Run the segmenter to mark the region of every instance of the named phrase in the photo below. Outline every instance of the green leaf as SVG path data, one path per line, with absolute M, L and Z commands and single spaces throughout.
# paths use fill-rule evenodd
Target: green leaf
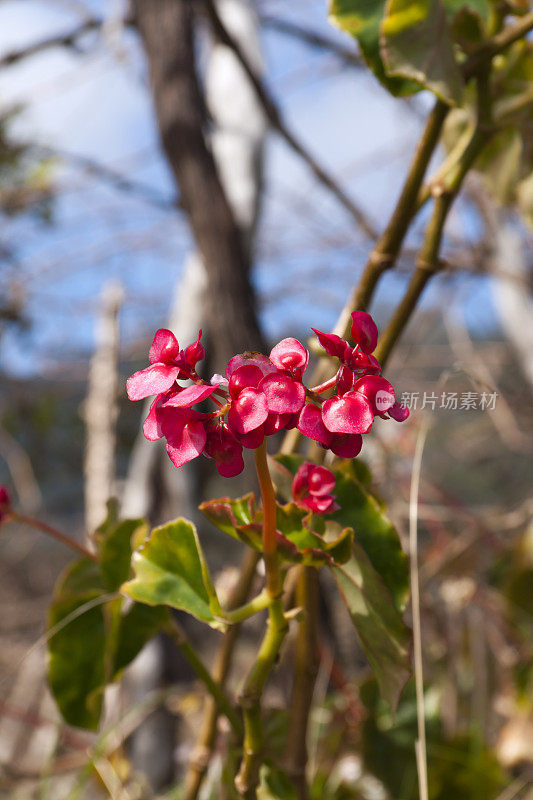
M 433 800 L 453 800 L 460 798 L 471 800 L 486 800 L 498 797 L 511 780 L 498 763 L 496 756 L 484 743 L 476 728 L 452 738 L 445 735 L 439 713 L 443 698 L 437 686 L 426 688 L 424 705 L 428 760 L 430 764 L 429 795 Z M 405 800 L 418 800 L 419 796 L 415 753 L 413 743 L 417 737 L 417 722 L 416 699 L 414 681 L 408 681 L 394 719 L 380 698 L 374 681 L 369 680 L 360 687 L 360 697 L 366 711 L 361 733 L 361 752 L 365 772 L 373 773 L 384 784 L 388 796 Z M 401 795 L 397 790 L 401 785 Z
M 208 623 L 211 627 L 224 630 L 226 626 L 222 619 L 222 612 L 198 538 L 195 526 L 187 520 L 181 518 L 154 529 L 146 543 L 136 550 L 133 556 L 133 565 L 135 578 L 122 586 L 122 591 L 138 601 L 152 606 L 165 605 L 186 611 L 201 621 Z
M 390 93 L 396 96 L 411 94 L 419 90 L 418 84 L 406 80 L 401 77 L 390 76 L 386 72 L 380 50 L 380 26 L 385 12 L 386 0 L 331 0 L 329 19 L 336 26 L 356 38 L 366 62 L 374 74 Z
M 124 668 L 128 666 L 151 638 L 166 627 L 170 620 L 169 609 L 164 606 L 150 606 L 140 603 L 133 603 L 128 612 L 120 618 L 120 624 L 117 631 L 114 649 L 112 680 L 117 680 Z
M 240 539 L 239 528 L 249 524 L 253 521 L 257 513 L 257 509 L 254 494 L 250 493 L 242 497 L 235 499 L 225 497 L 201 503 L 199 509 L 207 518 L 213 524 L 222 531 L 235 538 Z
M 102 708 L 102 689 L 105 684 L 106 626 L 103 604 L 90 606 L 105 593 L 103 588 L 98 565 L 88 559 L 82 558 L 68 567 L 58 582 L 48 616 L 48 628 L 52 629 L 72 616 L 69 622 L 50 635 L 48 642 L 49 655 L 48 678 L 51 689 L 62 715 L 66 722 L 72 725 L 93 730 L 97 728 Z
M 454 105 L 461 105 L 464 85 L 460 69 L 455 58 L 453 43 L 447 17 L 445 4 L 440 0 L 389 0 L 381 26 L 381 51 L 387 73 L 391 76 L 398 76 L 416 81 L 421 87 L 429 89 L 445 102 Z
M 330 516 L 332 520 L 338 522 L 341 526 L 353 528 L 355 541 L 362 547 L 392 595 L 397 608 L 402 612 L 405 608 L 409 594 L 409 569 L 407 557 L 403 550 L 396 530 L 378 502 L 357 480 L 353 473 L 353 469 L 350 461 L 344 461 L 334 468 L 336 479 L 335 493 L 340 509 Z
M 144 519 L 135 519 L 118 522 L 106 523 L 95 532 L 95 540 L 98 547 L 100 566 L 104 583 L 107 589 L 111 591 L 117 590 L 130 576 L 132 549 L 132 536 L 137 537 L 144 532 L 148 533 L 148 525 Z
M 282 561 L 317 566 L 335 562 L 342 563 L 349 558 L 349 550 L 353 532 L 338 525 L 336 529 L 330 528 L 326 538 L 312 528 L 320 523 L 319 518 L 312 515 L 308 510 L 299 508 L 294 502 L 282 506 L 277 504 L 277 538 L 278 552 Z M 262 510 L 257 510 L 253 494 L 235 500 L 223 498 L 202 503 L 199 508 L 209 520 L 221 530 L 244 543 L 258 552 L 262 552 Z
M 104 687 L 118 679 L 122 671 L 138 654 L 146 642 L 162 629 L 168 620 L 168 609 L 159 607 L 152 608 L 134 603 L 127 613 L 122 614 L 123 600 L 119 595 L 110 594 L 99 565 L 91 560 L 83 558 L 69 565 L 58 581 L 48 616 L 49 639 L 48 644 L 49 655 L 48 674 L 49 684 L 62 716 L 69 724 L 92 730 L 97 728 L 101 717 Z
M 354 541 L 352 559 L 344 565 L 331 568 L 345 602 L 367 658 L 375 674 L 383 697 L 393 710 L 396 708 L 400 694 L 411 673 L 410 658 L 410 649 L 411 635 L 396 609 L 389 592 L 363 549 Z

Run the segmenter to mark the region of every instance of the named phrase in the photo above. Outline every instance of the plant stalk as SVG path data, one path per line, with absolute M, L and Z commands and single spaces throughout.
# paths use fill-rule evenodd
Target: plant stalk
M 171 623 L 165 628 L 165 632 L 177 646 L 183 654 L 200 680 L 202 681 L 212 697 L 218 708 L 227 718 L 234 732 L 238 735 L 242 735 L 242 723 L 236 710 L 230 701 L 220 684 L 216 682 L 203 662 L 198 655 L 188 639 L 185 632 L 175 619 L 172 619 Z
M 8 519 L 22 523 L 41 531 L 77 552 L 84 557 L 96 562 L 99 561 L 96 553 L 90 551 L 86 547 L 70 537 L 53 527 L 32 517 L 19 513 L 15 511 L 11 511 Z
M 432 215 L 426 229 L 424 240 L 417 261 L 417 266 L 411 278 L 404 296 L 380 338 L 375 354 L 382 367 L 386 364 L 392 350 L 408 322 L 428 281 L 442 268 L 443 263 L 439 256 L 446 219 L 451 208 L 460 191 L 464 179 L 474 163 L 495 132 L 495 127 L 491 124 L 490 113 L 490 99 L 488 83 L 488 77 L 485 73 L 478 78 L 478 104 L 477 123 L 462 153 L 443 180 L 442 184 L 435 188 L 437 192 Z
M 288 630 L 288 623 L 285 617 L 281 596 L 282 586 L 277 550 L 276 535 L 276 502 L 267 462 L 266 443 L 255 450 L 255 462 L 263 503 L 263 553 L 266 576 L 266 589 L 270 597 L 269 614 L 266 631 L 254 664 L 246 679 L 239 697 L 239 702 L 243 710 L 244 726 L 243 754 L 239 772 L 234 781 L 239 796 L 245 800 L 255 800 L 263 756 L 264 739 L 261 710 L 261 699 L 266 682 L 276 661 L 283 641 Z
M 306 772 L 308 759 L 307 736 L 309 717 L 311 711 L 314 688 L 319 666 L 318 643 L 318 599 L 319 593 L 318 570 L 313 567 L 300 566 L 299 571 L 296 598 L 297 605 L 305 610 L 303 616 L 299 622 L 295 656 L 292 700 L 290 714 L 286 762 L 288 773 L 292 780 L 296 790 L 298 800 L 308 800 L 309 794 Z
M 217 722 L 219 715 L 219 710 L 211 695 L 207 697 L 199 734 L 186 772 L 183 800 L 196 800 L 216 742 L 217 734 Z M 260 555 L 256 551 L 247 548 L 241 566 L 239 577 L 235 586 L 232 591 L 227 605 L 230 609 L 239 607 L 243 604 L 250 593 Z M 217 652 L 212 670 L 213 679 L 222 689 L 225 683 L 229 673 L 235 647 L 240 632 L 241 626 L 237 624 L 232 626 L 224 636 Z

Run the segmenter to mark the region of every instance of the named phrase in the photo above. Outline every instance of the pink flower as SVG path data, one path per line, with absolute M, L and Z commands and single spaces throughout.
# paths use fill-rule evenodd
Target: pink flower
M 322 407 L 322 419 L 325 426 L 331 433 L 350 434 L 360 434 L 368 432 L 372 424 L 374 416 L 370 403 L 363 395 L 355 391 L 350 391 L 341 397 L 334 397 L 325 401 Z
M 309 352 L 296 338 L 285 338 L 273 347 L 269 357 L 256 352 L 244 352 L 229 359 L 224 376 L 216 374 L 208 384 L 195 372 L 197 362 L 205 357 L 200 331 L 197 340 L 181 351 L 172 331 L 164 329 L 157 330 L 149 352 L 150 365 L 131 376 L 126 383 L 129 397 L 135 400 L 155 396 L 143 426 L 144 435 L 150 440 L 166 438 L 168 454 L 175 465 L 180 466 L 202 454 L 215 460 L 219 474 L 228 477 L 239 474 L 243 468 L 242 447 L 257 449 L 266 437 L 297 426 L 301 433 L 341 458 L 353 458 L 361 451 L 362 435 L 369 431 L 376 416 L 403 421 L 408 415 L 407 409 L 396 402 L 392 385 L 381 376 L 381 366 L 372 354 L 377 342 L 377 329 L 371 317 L 364 312 L 353 312 L 351 332 L 355 342 L 354 347 L 337 335 L 314 330 L 327 353 L 339 359 L 341 363 L 336 376 L 309 390 L 303 385 L 303 376 L 309 362 Z M 313 509 L 325 507 L 319 489 L 308 492 Z M 195 410 L 194 406 L 207 400 L 215 405 L 214 410 Z M 193 385 L 181 386 L 178 381 L 191 380 Z
M 224 477 L 233 477 L 241 473 L 244 468 L 244 462 L 242 456 L 242 447 L 225 425 L 217 425 L 207 431 L 207 439 L 204 451 L 204 455 L 215 460 L 216 466 L 220 475 Z
M 166 392 L 171 388 L 177 379 L 186 379 L 191 377 L 197 361 L 205 357 L 204 347 L 200 345 L 201 330 L 196 342 L 188 346 L 185 351 L 180 351 L 178 341 L 172 332 L 166 329 L 159 329 L 156 333 L 149 352 L 150 366 L 133 374 L 127 381 L 127 389 L 128 397 L 132 400 L 140 400 L 150 396 Z
M 335 334 L 327 334 L 313 328 L 311 329 L 317 336 L 321 345 L 329 355 L 339 358 L 342 362 L 344 360 L 347 346 L 351 353 L 350 345 L 342 338 Z
M 309 354 L 305 347 L 295 338 L 286 338 L 281 341 L 271 350 L 270 359 L 279 370 L 286 371 L 295 378 L 301 379 L 309 361 Z
M 330 470 L 322 466 L 318 466 L 310 462 L 304 462 L 296 473 L 292 485 L 293 498 L 297 505 L 316 513 L 330 513 L 339 509 L 331 492 L 335 486 L 335 477 Z
M 366 375 L 356 380 L 354 384 L 354 390 L 362 394 L 368 401 L 375 415 L 381 415 L 388 411 L 395 403 L 394 387 L 382 376 Z
M 254 363 L 246 363 L 229 372 L 229 390 L 231 401 L 227 419 L 229 427 L 233 434 L 244 435 L 256 431 L 266 420 L 269 413 L 266 396 L 257 387 L 263 379 L 263 371 Z
M 306 396 L 306 391 L 304 385 L 298 380 L 285 373 L 278 373 L 276 374 L 269 374 L 262 379 L 259 385 L 259 389 L 264 393 L 267 403 L 268 411 L 277 414 L 292 414 L 300 412 L 304 405 Z
M 9 491 L 6 486 L 2 485 L 0 487 L 0 524 L 11 512 L 11 499 Z
M 378 338 L 378 329 L 372 317 L 366 312 L 357 310 L 351 313 L 352 318 L 351 333 L 352 338 L 355 344 L 359 346 L 363 353 L 368 354 L 372 353 L 376 347 Z
M 204 422 L 200 413 L 188 408 L 161 409 L 159 417 L 162 432 L 167 441 L 166 450 L 174 466 L 179 467 L 197 457 L 203 452 L 207 439 Z

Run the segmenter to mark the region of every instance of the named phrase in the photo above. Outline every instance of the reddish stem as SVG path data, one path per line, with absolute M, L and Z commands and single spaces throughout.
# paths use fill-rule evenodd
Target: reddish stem
M 52 537 L 76 551 L 85 557 L 97 562 L 97 554 L 91 552 L 85 547 L 76 541 L 49 525 L 31 517 L 13 511 L 10 516 L 10 519 L 26 524 Z
M 331 388 L 333 388 L 336 382 L 337 378 L 337 373 L 331 378 L 315 387 L 311 387 L 310 391 L 316 394 L 320 394 Z

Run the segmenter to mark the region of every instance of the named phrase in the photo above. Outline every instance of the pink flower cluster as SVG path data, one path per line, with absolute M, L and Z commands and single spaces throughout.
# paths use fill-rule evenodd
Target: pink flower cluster
M 293 480 L 292 487 L 293 500 L 301 507 L 316 513 L 332 513 L 340 508 L 335 501 L 335 496 L 331 494 L 335 486 L 335 476 L 330 470 L 323 466 L 316 465 L 312 462 L 304 462 L 297 471 Z
M 340 360 L 341 365 L 335 377 L 319 386 L 308 389 L 302 382 L 310 354 L 299 341 L 293 338 L 285 338 L 273 348 L 269 356 L 247 352 L 230 358 L 224 376 L 215 375 L 208 384 L 197 375 L 196 364 L 205 357 L 200 331 L 197 341 L 182 351 L 173 333 L 165 329 L 157 330 L 149 354 L 150 366 L 133 374 L 127 381 L 127 393 L 132 401 L 156 395 L 143 427 L 148 440 L 166 439 L 169 458 L 178 467 L 202 454 L 214 459 L 220 475 L 231 478 L 243 470 L 242 448 L 258 448 L 266 436 L 296 427 L 300 432 L 341 457 L 354 457 L 361 451 L 362 434 L 369 432 L 375 416 L 401 421 L 407 418 L 409 411 L 396 402 L 392 385 L 380 376 L 380 365 L 371 354 L 377 344 L 377 329 L 371 317 L 364 312 L 354 312 L 351 331 L 355 347 L 337 336 L 315 331 L 326 352 Z M 199 410 L 193 407 L 208 399 L 217 406 L 213 411 Z M 335 395 L 324 400 L 321 395 L 333 389 Z M 182 386 L 179 381 L 192 381 L 192 385 Z

